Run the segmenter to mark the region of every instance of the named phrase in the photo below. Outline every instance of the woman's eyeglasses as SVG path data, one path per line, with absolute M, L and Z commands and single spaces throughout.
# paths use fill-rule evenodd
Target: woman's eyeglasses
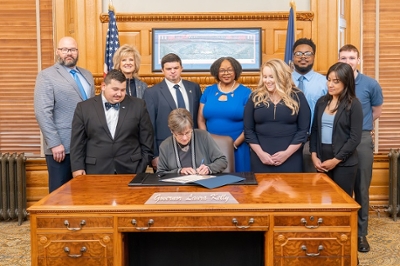
M 172 132 L 175 136 L 181 138 L 186 137 L 190 137 L 193 131 L 194 130 L 191 130 L 185 133 L 178 133 Z

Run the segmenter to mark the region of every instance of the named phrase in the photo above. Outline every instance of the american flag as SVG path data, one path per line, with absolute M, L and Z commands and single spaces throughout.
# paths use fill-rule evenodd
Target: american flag
M 119 39 L 118 30 L 116 22 L 116 19 L 113 6 L 109 4 L 109 8 L 108 12 L 109 16 L 109 21 L 107 34 L 106 39 L 105 55 L 104 68 L 104 77 L 113 67 L 113 63 L 112 59 L 115 52 L 120 46 Z

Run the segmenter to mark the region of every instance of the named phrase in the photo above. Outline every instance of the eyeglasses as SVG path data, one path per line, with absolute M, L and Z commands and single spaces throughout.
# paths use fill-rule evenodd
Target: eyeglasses
M 191 130 L 185 133 L 178 133 L 172 132 L 175 136 L 181 138 L 186 137 L 190 137 L 193 131 L 194 130 Z
M 219 69 L 219 73 L 222 74 L 226 74 L 224 73 L 230 74 L 234 73 L 234 70 L 232 69 Z
M 67 54 L 68 52 L 75 53 L 79 50 L 76 48 L 69 48 L 71 49 L 65 48 L 58 48 L 57 50 L 61 51 L 63 54 Z
M 313 56 L 314 54 L 314 53 L 310 51 L 302 52 L 298 51 L 294 53 L 294 56 L 299 57 L 303 57 L 303 56 L 307 58 Z

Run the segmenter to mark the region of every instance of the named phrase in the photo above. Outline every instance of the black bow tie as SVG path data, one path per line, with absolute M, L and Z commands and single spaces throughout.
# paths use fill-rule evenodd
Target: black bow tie
M 112 103 L 106 102 L 105 103 L 106 110 L 109 110 L 111 107 L 117 110 L 119 110 L 120 104 L 121 103 L 110 104 Z

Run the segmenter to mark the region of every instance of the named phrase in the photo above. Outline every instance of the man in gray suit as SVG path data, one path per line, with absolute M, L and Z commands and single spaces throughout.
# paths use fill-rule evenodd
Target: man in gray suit
M 64 37 L 59 42 L 56 53 L 57 61 L 54 65 L 40 72 L 37 77 L 34 93 L 34 107 L 35 115 L 44 138 L 45 144 L 45 154 L 49 178 L 49 192 L 53 191 L 71 179 L 72 175 L 70 161 L 70 144 L 72 119 L 77 103 L 94 96 L 94 80 L 92 74 L 87 70 L 76 66 L 79 56 L 79 52 L 77 47 L 77 43 L 72 37 Z
M 194 128 L 197 128 L 197 117 L 201 95 L 201 90 L 199 84 L 181 79 L 182 65 L 182 61 L 178 55 L 171 53 L 164 56 L 161 61 L 162 71 L 164 75 L 164 80 L 150 88 L 145 90 L 143 98 L 146 101 L 147 107 L 154 130 L 154 157 L 151 163 L 154 170 L 156 170 L 158 161 L 159 151 L 159 146 L 167 137 L 171 136 L 171 132 L 168 126 L 168 117 L 171 111 L 177 108 L 186 108 L 192 115 L 194 122 Z
M 120 174 L 143 173 L 153 156 L 153 130 L 149 115 L 146 108 L 145 103 L 142 99 L 126 96 L 126 79 L 123 73 L 118 70 L 113 69 L 108 72 L 102 84 L 102 94 L 77 104 L 72 123 L 71 146 L 71 165 L 74 177 L 79 175 L 90 174 Z

